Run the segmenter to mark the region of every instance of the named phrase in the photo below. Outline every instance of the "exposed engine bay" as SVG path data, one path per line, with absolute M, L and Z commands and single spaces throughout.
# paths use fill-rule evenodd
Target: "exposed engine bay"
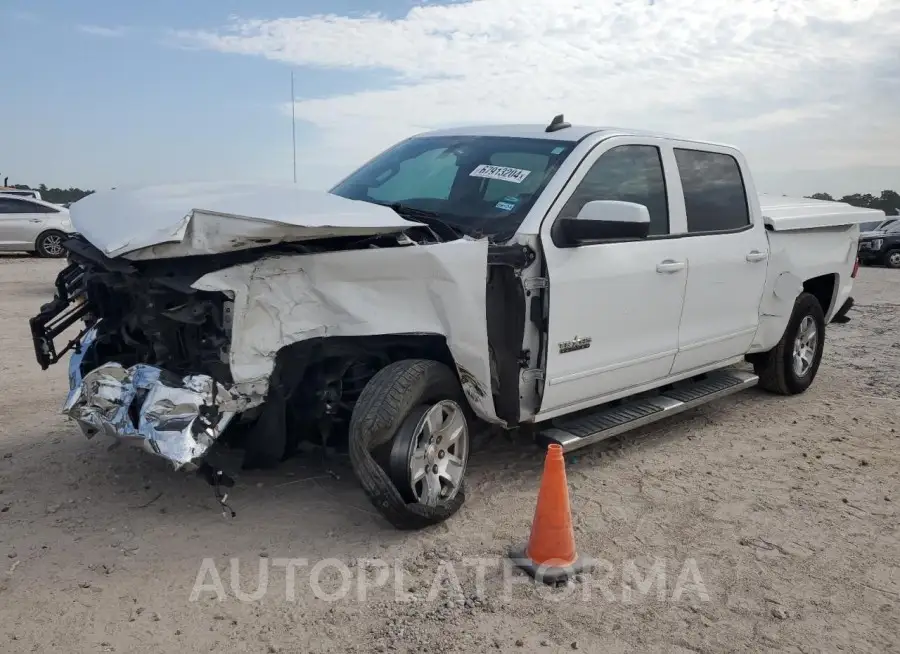
M 95 328 L 94 346 L 82 362 L 85 372 L 109 361 L 115 361 L 126 367 L 141 363 L 159 366 L 178 374 L 203 373 L 225 383 L 231 382 L 228 360 L 232 304 L 224 295 L 179 288 L 164 276 L 152 277 L 107 269 L 90 262 L 72 264 L 61 273 L 66 296 L 82 298 L 77 307 L 87 328 Z
M 39 363 L 45 370 L 76 344 L 77 338 L 57 353 L 53 339 L 78 321 L 84 321 L 84 328 L 79 335 L 96 326 L 95 347 L 83 366 L 88 370 L 110 360 L 129 366 L 139 363 L 159 366 L 178 374 L 204 373 L 223 383 L 232 383 L 228 357 L 234 304 L 225 294 L 198 290 L 190 286 L 206 273 L 275 254 L 305 254 L 332 250 L 399 246 L 397 237 L 347 237 L 317 241 L 315 245 L 287 244 L 215 256 L 133 262 L 109 258 L 82 237 L 76 236 L 66 242 L 70 264 L 57 277 L 55 298 L 31 321 Z

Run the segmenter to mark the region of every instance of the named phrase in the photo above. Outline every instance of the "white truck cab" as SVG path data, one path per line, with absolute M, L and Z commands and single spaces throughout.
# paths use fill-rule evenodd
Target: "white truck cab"
M 876 213 L 842 204 L 759 196 L 744 156 L 734 147 L 633 131 L 565 128 L 546 133 L 549 138 L 569 137 L 577 144 L 520 226 L 514 239 L 541 254 L 521 276 L 532 297 L 544 297 L 543 326 L 528 325 L 525 350 L 546 356 L 533 359 L 521 391 L 524 398 L 534 397 L 534 406 L 523 405 L 521 418 L 540 422 L 740 362 L 747 356 L 772 349 L 783 334 L 796 299 L 804 288 L 818 299 L 826 321 L 851 295 L 859 221 Z M 539 378 L 540 393 L 534 393 L 531 377 Z
M 66 411 L 87 433 L 123 438 L 186 468 L 201 468 L 210 480 L 223 478 L 214 453 L 224 446 L 242 447 L 247 467 L 274 465 L 312 434 L 323 445 L 344 443 L 361 484 L 376 508 L 397 528 L 417 528 L 446 519 L 462 506 L 472 432 L 488 425 L 531 433 L 540 444 L 559 443 L 567 452 L 758 384 L 785 396 L 801 393 L 813 382 L 821 361 L 827 324 L 850 305 L 860 224 L 884 214 L 839 203 L 759 195 L 744 156 L 734 147 L 633 130 L 570 126 L 559 115 L 549 125 L 464 127 L 411 137 L 373 158 L 325 194 L 281 185 L 184 185 L 96 193 L 72 205 L 72 219 L 80 236 L 66 243 L 71 263 L 57 279 L 57 297 L 31 320 L 36 356 L 45 369 L 73 347 Z M 58 352 L 54 339 L 80 319 L 84 329 Z

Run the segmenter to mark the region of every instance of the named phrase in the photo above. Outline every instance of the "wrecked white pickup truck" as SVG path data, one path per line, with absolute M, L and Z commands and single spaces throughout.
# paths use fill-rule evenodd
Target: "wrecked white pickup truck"
M 461 507 L 472 431 L 490 424 L 532 433 L 539 443 L 557 442 L 570 451 L 757 384 L 778 394 L 800 394 L 812 383 L 822 358 L 826 323 L 848 306 L 856 265 L 858 225 L 881 214 L 838 203 L 759 197 L 742 153 L 730 147 L 628 130 L 573 127 L 558 117 L 548 126 L 496 126 L 432 132 L 406 140 L 374 158 L 325 194 L 289 186 L 200 184 L 95 193 L 70 207 L 78 235 L 65 243 L 71 264 L 56 279 L 56 297 L 30 322 L 38 361 L 45 369 L 70 349 L 70 394 L 63 407 L 89 437 L 99 432 L 134 442 L 182 467 L 202 469 L 223 445 L 242 448 L 245 467 L 274 466 L 305 440 L 348 447 L 352 466 L 373 504 L 397 528 L 417 528 L 444 520 Z M 57 350 L 55 340 L 76 323 L 83 331 Z

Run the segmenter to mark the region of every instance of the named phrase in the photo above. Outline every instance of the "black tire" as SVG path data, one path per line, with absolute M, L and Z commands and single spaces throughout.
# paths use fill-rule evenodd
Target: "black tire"
M 465 502 L 466 490 L 463 480 L 454 496 L 436 506 L 428 506 L 408 501 L 409 494 L 399 490 L 389 475 L 373 458 L 372 452 L 390 442 L 410 415 L 424 405 L 433 404 L 443 400 L 453 400 L 462 408 L 471 431 L 473 417 L 457 377 L 451 369 L 442 363 L 430 360 L 411 359 L 394 362 L 377 372 L 364 388 L 353 410 L 349 430 L 350 460 L 355 473 L 372 504 L 395 528 L 405 530 L 421 529 L 444 521 L 456 513 Z
M 39 235 L 35 243 L 35 248 L 36 254 L 42 258 L 64 258 L 67 254 L 67 250 L 62 247 L 62 242 L 68 238 L 65 233 L 57 230 L 49 230 Z
M 884 260 L 884 265 L 889 268 L 900 269 L 900 249 L 893 249 L 888 251 L 885 255 Z
M 794 309 L 784 334 L 774 349 L 755 357 L 754 362 L 755 373 L 760 377 L 759 386 L 768 391 L 783 395 L 793 395 L 802 393 L 808 389 L 816 375 L 821 361 L 824 348 L 825 332 L 824 311 L 816 297 L 809 293 L 803 292 L 796 299 Z M 816 326 L 818 336 L 811 367 L 801 377 L 797 374 L 793 366 L 793 347 L 801 324 L 806 317 L 810 317 Z

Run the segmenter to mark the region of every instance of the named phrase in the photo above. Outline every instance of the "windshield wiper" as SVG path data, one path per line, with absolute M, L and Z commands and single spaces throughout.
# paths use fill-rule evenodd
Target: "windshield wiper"
M 464 231 L 458 227 L 440 218 L 440 214 L 436 212 L 414 208 L 395 201 L 395 203 L 385 204 L 382 206 L 388 206 L 401 216 L 416 219 L 431 228 L 440 239 L 444 240 L 455 240 L 463 237 L 466 235 Z

